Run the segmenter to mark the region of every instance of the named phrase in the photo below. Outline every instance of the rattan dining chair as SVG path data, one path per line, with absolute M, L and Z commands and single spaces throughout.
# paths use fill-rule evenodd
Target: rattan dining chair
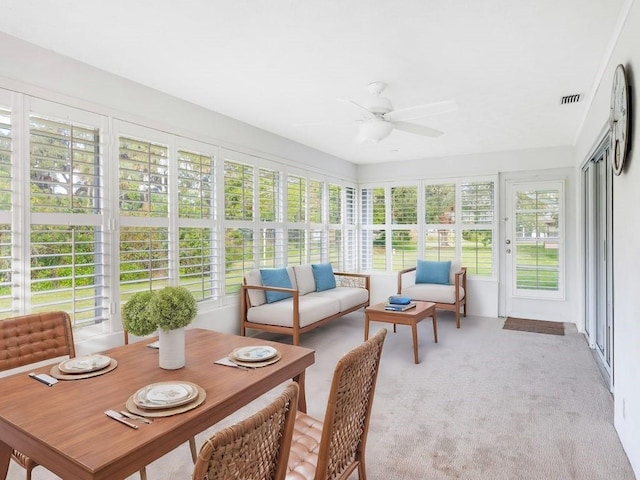
M 347 479 L 357 468 L 359 480 L 366 480 L 365 457 L 365 447 L 375 387 L 383 344 L 387 333 L 386 329 L 381 329 L 374 336 L 346 354 L 338 361 L 334 371 L 331 388 L 323 421 L 297 411 L 291 450 L 288 465 L 287 480 L 308 480 Z
M 292 382 L 273 402 L 258 412 L 234 425 L 218 431 L 204 443 L 200 450 L 193 474 L 193 480 L 227 480 L 231 479 L 252 480 L 281 480 L 285 478 L 298 398 L 298 385 Z
M 0 321 L 0 372 L 59 357 L 67 356 L 71 358 L 75 357 L 75 349 L 70 318 L 66 312 L 57 311 L 55 312 L 37 313 L 9 318 Z M 30 458 L 17 450 L 12 449 L 12 459 L 26 470 L 26 479 L 31 480 L 32 471 L 38 464 Z

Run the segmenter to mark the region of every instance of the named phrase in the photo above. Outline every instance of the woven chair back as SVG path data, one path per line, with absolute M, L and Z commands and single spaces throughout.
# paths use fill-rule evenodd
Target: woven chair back
M 193 475 L 193 480 L 226 480 L 231 479 L 254 480 L 279 480 L 285 478 L 288 458 L 290 449 L 298 397 L 298 385 L 292 382 L 272 403 L 260 411 L 236 424 L 221 430 L 204 443 L 198 456 Z
M 381 329 L 374 336 L 343 356 L 336 365 L 322 429 L 322 433 L 315 479 L 328 479 L 341 478 L 355 469 L 364 452 L 368 430 L 371 411 L 383 344 L 387 333 L 386 329 Z

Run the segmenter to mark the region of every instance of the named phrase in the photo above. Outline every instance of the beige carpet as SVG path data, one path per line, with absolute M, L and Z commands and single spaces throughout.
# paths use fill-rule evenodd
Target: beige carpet
M 603 383 L 583 336 L 569 323 L 564 336 L 540 335 L 502 329 L 503 319 L 472 317 L 462 319 L 462 329 L 456 329 L 453 314 L 439 311 L 439 343 L 434 345 L 430 321 L 419 323 L 420 364 L 414 365 L 409 327 L 399 326 L 395 335 L 390 327 L 384 348 L 367 449 L 368 480 L 422 479 L 579 480 L 631 480 L 635 478 L 612 425 L 613 409 L 612 397 Z M 316 349 L 316 363 L 307 373 L 307 393 L 309 413 L 322 417 L 333 368 L 339 356 L 363 340 L 363 314 L 355 313 L 303 336 L 303 345 Z M 193 467 L 186 444 L 147 467 L 149 480 L 190 479 Z M 228 423 L 257 409 L 276 393 L 272 392 L 223 422 Z M 57 479 L 39 466 L 34 472 L 34 480 Z M 12 464 L 8 479 L 24 480 L 24 472 Z M 199 445 L 206 437 L 206 432 L 196 437 Z M 386 324 L 372 323 L 373 332 Z M 96 440 L 108 447 L 108 439 Z

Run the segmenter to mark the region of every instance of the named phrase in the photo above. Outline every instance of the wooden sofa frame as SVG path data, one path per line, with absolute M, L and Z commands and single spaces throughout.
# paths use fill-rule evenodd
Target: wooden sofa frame
M 364 287 L 369 293 L 367 301 L 346 310 L 322 319 L 304 327 L 300 327 L 299 306 L 299 293 L 298 289 L 294 289 L 256 285 L 247 285 L 245 278 L 241 284 L 240 301 L 240 334 L 245 337 L 247 329 L 254 329 L 268 332 L 288 335 L 292 336 L 293 345 L 299 345 L 300 335 L 310 331 L 323 325 L 332 320 L 370 305 L 370 275 L 364 274 L 341 272 L 334 272 L 334 277 L 350 277 L 363 279 L 364 283 Z M 281 292 L 287 292 L 292 294 L 292 327 L 284 326 L 264 324 L 251 322 L 247 320 L 247 314 L 251 304 L 249 296 L 249 290 L 257 290 Z

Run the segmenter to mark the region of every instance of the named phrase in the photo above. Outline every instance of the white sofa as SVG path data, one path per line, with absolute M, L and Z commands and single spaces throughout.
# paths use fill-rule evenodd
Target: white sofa
M 460 309 L 463 308 L 463 316 L 466 317 L 467 313 L 466 276 L 467 268 L 461 266 L 459 260 L 452 260 L 448 278 L 449 284 L 435 283 L 416 283 L 416 267 L 408 268 L 398 272 L 398 277 L 397 294 L 407 296 L 414 300 L 432 302 L 436 304 L 436 308 L 447 310 L 454 311 L 456 316 L 456 327 L 460 329 Z
M 262 276 L 259 269 L 252 270 L 245 275 L 240 294 L 240 334 L 246 335 L 246 329 L 254 329 L 277 333 L 292 335 L 294 346 L 299 344 L 300 335 L 320 326 L 329 321 L 369 305 L 370 295 L 370 275 L 353 273 L 333 272 L 336 282 L 336 287 L 321 291 L 316 291 L 316 281 L 311 264 L 291 266 L 286 268 L 292 288 L 286 288 L 263 285 Z M 267 291 L 291 294 L 289 298 L 268 303 L 266 294 Z

